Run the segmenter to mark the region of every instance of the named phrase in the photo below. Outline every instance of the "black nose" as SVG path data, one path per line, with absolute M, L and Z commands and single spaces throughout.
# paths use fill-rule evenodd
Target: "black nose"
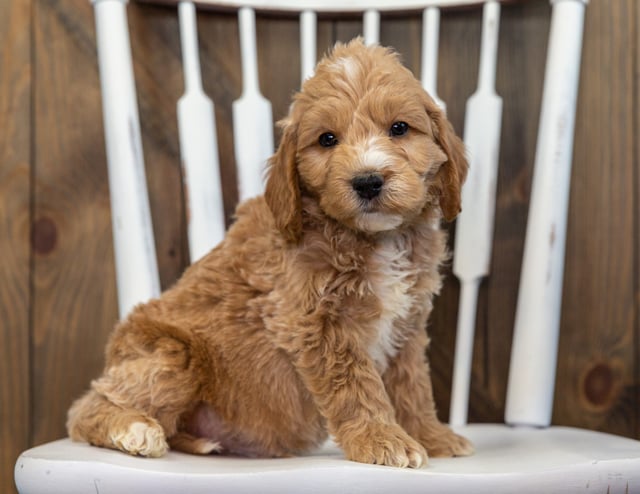
M 353 188 L 361 198 L 370 200 L 378 196 L 381 192 L 384 181 L 383 177 L 379 174 L 371 174 L 361 175 L 354 178 L 351 183 Z

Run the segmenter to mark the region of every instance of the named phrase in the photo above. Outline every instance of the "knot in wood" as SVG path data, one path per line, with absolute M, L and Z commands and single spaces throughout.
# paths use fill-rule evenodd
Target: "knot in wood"
M 608 407 L 614 399 L 614 392 L 615 378 L 613 369 L 607 362 L 599 362 L 592 366 L 585 375 L 583 383 L 583 389 L 584 395 L 588 403 L 593 406 L 599 408 Z
M 43 255 L 48 254 L 54 250 L 57 244 L 58 233 L 56 223 L 50 218 L 45 216 L 38 219 L 33 223 L 31 233 L 31 242 L 33 250 L 38 254 Z

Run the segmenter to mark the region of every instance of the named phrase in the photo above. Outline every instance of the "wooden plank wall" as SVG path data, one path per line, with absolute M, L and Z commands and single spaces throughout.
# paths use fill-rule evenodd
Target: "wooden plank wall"
M 18 2 L 0 2 L 0 492 L 10 492 L 12 487 L 13 465 L 18 452 L 31 444 L 30 374 L 31 363 L 30 354 L 30 251 L 29 246 L 31 211 L 32 173 L 31 129 L 31 97 L 33 85 L 32 72 L 30 25 L 31 0 Z
M 88 0 L 3 0 L 0 7 L 0 492 L 11 492 L 14 459 L 25 447 L 64 436 L 65 410 L 101 370 L 103 347 L 117 314 L 109 203 L 92 9 Z M 640 7 L 635 0 L 591 0 L 587 10 L 572 184 L 558 378 L 553 422 L 640 437 L 640 321 L 638 316 L 640 187 L 638 135 L 638 99 Z M 497 88 L 504 101 L 504 126 L 498 187 L 493 274 L 484 282 L 480 294 L 470 416 L 473 421 L 501 421 L 530 188 L 550 10 L 547 0 L 531 0 L 503 8 Z M 129 14 L 149 189 L 163 288 L 173 283 L 188 262 L 175 104 L 183 89 L 177 20 L 171 8 L 131 3 Z M 237 19 L 228 13 L 208 13 L 198 16 L 205 89 L 215 102 L 225 204 L 230 222 L 236 198 L 230 103 L 241 94 Z M 456 10 L 442 14 L 439 90 L 455 127 L 462 130 L 465 99 L 473 92 L 477 77 L 480 13 Z M 274 116 L 281 119 L 299 82 L 298 23 L 291 18 L 261 17 L 257 20 L 262 92 L 273 101 Z M 449 276 L 431 322 L 433 379 L 441 417 L 447 419 L 458 292 L 457 282 Z M 400 49 L 409 68 L 420 74 L 420 19 L 412 16 L 384 19 L 381 40 Z M 318 30 L 320 53 L 336 39 L 346 40 L 360 32 L 361 22 L 349 18 L 337 22 L 321 19 Z

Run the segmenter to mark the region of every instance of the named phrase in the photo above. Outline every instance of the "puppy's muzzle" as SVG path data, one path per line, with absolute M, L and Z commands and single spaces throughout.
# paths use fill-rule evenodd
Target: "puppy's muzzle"
M 354 190 L 360 198 L 370 200 L 378 196 L 380 193 L 384 184 L 384 178 L 379 173 L 370 173 L 367 174 L 356 176 L 351 183 Z

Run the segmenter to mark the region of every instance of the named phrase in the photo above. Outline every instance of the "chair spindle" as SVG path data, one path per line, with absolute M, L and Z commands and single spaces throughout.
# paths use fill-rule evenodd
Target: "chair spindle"
M 160 286 L 146 181 L 137 102 L 133 72 L 126 9 L 126 0 L 93 0 L 96 23 L 96 29 L 107 156 L 117 283 L 119 314 L 124 318 L 136 304 L 160 295 Z
M 546 68 L 540 116 L 530 203 L 515 323 L 506 401 L 505 421 L 511 425 L 550 426 L 552 413 L 561 307 L 566 232 L 574 131 L 585 8 L 587 0 L 551 0 L 552 9 Z
M 493 239 L 496 188 L 501 129 L 502 101 L 495 91 L 500 13 L 500 3 L 493 0 L 484 4 L 478 85 L 477 89 L 467 102 L 465 119 L 464 138 L 469 161 L 469 172 L 462 193 L 463 209 L 457 220 L 453 271 L 460 281 L 461 287 L 452 388 L 450 423 L 457 426 L 467 424 L 467 418 L 478 291 L 482 278 L 489 274 Z
M 222 240 L 225 234 L 225 218 L 220 173 L 214 107 L 212 102 L 203 91 L 200 70 L 195 5 L 189 1 L 179 3 L 179 18 L 185 88 L 185 92 L 179 100 L 177 108 L 179 135 L 184 184 L 186 191 L 188 232 L 190 259 L 192 263 L 198 260 Z

